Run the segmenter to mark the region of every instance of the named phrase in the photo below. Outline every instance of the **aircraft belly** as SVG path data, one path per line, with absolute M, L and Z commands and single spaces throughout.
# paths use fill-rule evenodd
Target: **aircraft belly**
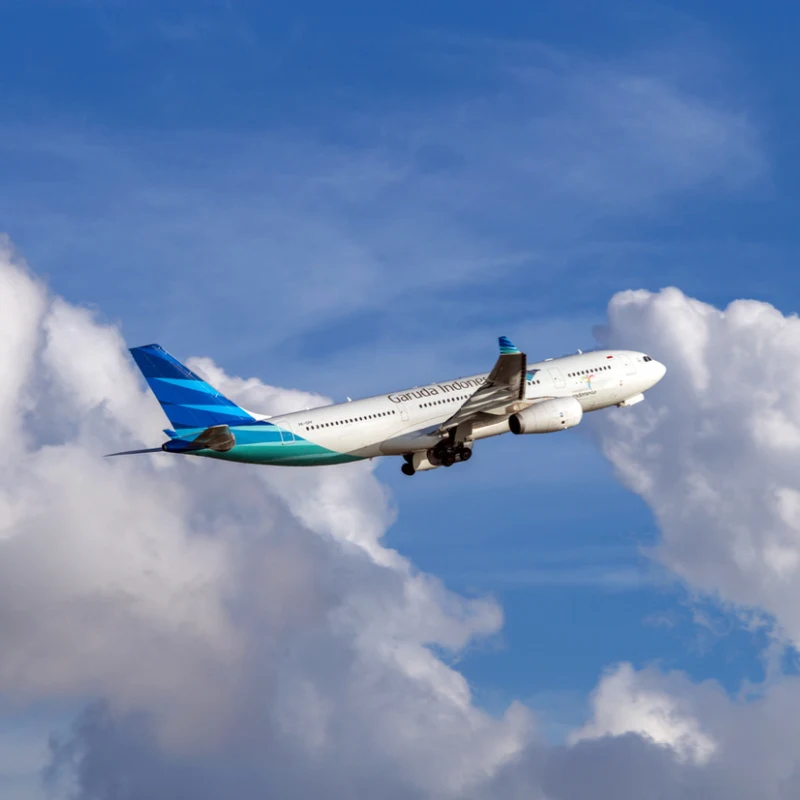
M 203 452 L 204 456 L 235 462 L 282 466 L 314 466 L 328 464 L 346 463 L 361 460 L 359 456 L 339 452 L 308 442 L 296 442 L 279 445 L 273 444 L 249 444 L 237 446 L 225 453 Z
M 438 435 L 425 435 L 418 431 L 414 431 L 406 434 L 393 437 L 378 444 L 379 454 L 386 455 L 402 455 L 411 452 L 426 450 L 434 446 L 440 442 L 442 437 Z

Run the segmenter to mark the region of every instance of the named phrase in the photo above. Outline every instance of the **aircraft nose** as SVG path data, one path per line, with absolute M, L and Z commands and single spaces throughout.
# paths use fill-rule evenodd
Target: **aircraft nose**
M 660 362 L 654 361 L 652 364 L 655 373 L 656 383 L 662 379 L 666 373 L 667 369 L 665 365 Z

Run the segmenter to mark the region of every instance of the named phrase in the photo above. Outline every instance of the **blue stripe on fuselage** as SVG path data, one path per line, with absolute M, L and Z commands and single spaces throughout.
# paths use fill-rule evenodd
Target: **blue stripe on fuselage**
M 287 466 L 309 466 L 352 462 L 363 459 L 359 456 L 343 453 L 316 444 L 272 423 L 264 421 L 258 421 L 245 425 L 228 425 L 236 441 L 235 447 L 226 452 L 217 452 L 205 449 L 186 454 L 238 462 L 264 464 L 279 464 Z M 191 441 L 205 429 L 182 429 L 177 439 Z

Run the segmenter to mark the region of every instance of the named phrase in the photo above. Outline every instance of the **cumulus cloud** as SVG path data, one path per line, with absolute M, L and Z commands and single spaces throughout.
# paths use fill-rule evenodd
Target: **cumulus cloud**
M 654 556 L 695 590 L 716 596 L 728 603 L 767 611 L 794 644 L 800 643 L 800 455 L 800 371 L 796 367 L 800 353 L 800 321 L 761 301 L 737 300 L 722 311 L 670 288 L 655 294 L 638 290 L 615 295 L 609 307 L 608 342 L 649 351 L 669 366 L 667 378 L 648 397 L 648 402 L 626 414 L 608 415 L 597 428 L 603 449 L 624 482 L 651 505 L 663 534 Z
M 691 683 L 683 673 L 665 673 L 653 668 L 635 671 L 629 664 L 621 664 L 602 679 L 592 701 L 592 719 L 567 745 L 552 747 L 533 746 L 509 763 L 482 788 L 484 797 L 528 798 L 541 797 L 550 800 L 637 800 L 656 798 L 663 800 L 745 800 L 757 797 L 766 800 L 793 800 L 800 791 L 800 751 L 797 745 L 800 722 L 800 679 L 784 677 L 761 689 L 757 696 L 730 699 L 716 682 Z
M 604 344 L 648 351 L 670 368 L 665 380 L 636 408 L 592 416 L 586 420 L 623 481 L 652 507 L 662 534 L 651 556 L 683 579 L 690 591 L 709 596 L 738 612 L 747 624 L 758 618 L 775 621 L 775 637 L 798 644 L 800 621 L 798 494 L 800 490 L 800 370 L 800 321 L 763 302 L 739 300 L 720 310 L 671 288 L 657 293 L 630 291 L 615 295 L 608 308 L 609 325 L 598 332 Z M 532 747 L 501 770 L 488 787 L 486 796 L 529 797 L 539 792 L 551 800 L 669 798 L 764 798 L 786 800 L 800 795 L 799 678 L 773 671 L 763 684 L 744 686 L 740 697 L 730 698 L 716 681 L 693 684 L 685 675 L 623 664 L 607 672 L 592 695 L 590 719 L 559 748 Z
M 604 676 L 595 692 L 593 704 L 593 719 L 569 738 L 572 743 L 608 735 L 618 736 L 628 733 L 635 733 L 672 749 L 679 759 L 704 763 L 712 756 L 716 746 L 713 740 L 700 730 L 697 720 L 682 711 L 678 699 L 657 686 L 647 686 L 641 675 L 637 675 L 630 664 L 622 664 L 614 671 Z
M 365 464 L 320 470 L 264 470 L 164 456 L 103 460 L 101 453 L 135 444 L 153 445 L 164 420 L 130 363 L 119 331 L 49 293 L 3 243 L 0 255 L 3 442 L 0 452 L 0 633 L 0 693 L 18 704 L 56 697 L 89 702 L 71 727 L 53 736 L 47 778 L 51 786 L 88 798 L 263 796 L 327 796 L 571 798 L 794 798 L 800 790 L 800 679 L 782 676 L 733 700 L 714 681 L 695 685 L 683 675 L 621 664 L 603 675 L 592 697 L 590 719 L 559 747 L 538 742 L 529 710 L 515 702 L 497 719 L 476 708 L 465 678 L 435 654 L 440 648 L 457 652 L 475 638 L 498 631 L 503 615 L 494 601 L 456 596 L 381 542 L 393 515 L 385 492 Z M 670 366 L 667 380 L 642 405 L 594 420 L 600 443 L 626 483 L 651 503 L 664 532 L 656 557 L 693 587 L 735 605 L 763 609 L 796 641 L 792 581 L 798 549 L 795 420 L 800 384 L 789 368 L 798 345 L 797 321 L 764 304 L 740 301 L 721 311 L 669 289 L 658 294 L 622 293 L 611 302 L 607 333 L 610 343 L 647 349 Z M 324 399 L 229 376 L 206 358 L 191 364 L 244 405 L 269 414 Z
M 115 796 L 172 796 L 193 786 L 192 797 L 217 797 L 243 786 L 246 796 L 282 789 L 283 796 L 375 794 L 454 796 L 493 772 L 528 741 L 531 720 L 524 708 L 513 706 L 498 720 L 475 708 L 466 680 L 433 652 L 433 647 L 457 652 L 475 637 L 496 632 L 503 618 L 493 600 L 455 596 L 380 542 L 393 516 L 369 465 L 282 473 L 161 456 L 104 460 L 101 454 L 123 446 L 151 443 L 164 423 L 157 405 L 141 385 L 119 332 L 50 294 L 13 255 L 6 240 L 0 254 L 3 439 L 0 461 L 0 633 L 0 693 L 21 703 L 49 697 L 97 698 L 69 735 L 54 742 L 51 780 L 72 774 L 85 796 L 107 796 L 120 781 L 129 788 Z M 230 378 L 206 360 L 194 362 L 227 392 L 263 413 L 275 413 L 287 403 L 314 405 L 322 399 Z

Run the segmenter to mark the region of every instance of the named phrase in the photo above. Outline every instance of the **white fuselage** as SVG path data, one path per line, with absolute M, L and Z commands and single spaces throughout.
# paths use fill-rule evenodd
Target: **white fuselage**
M 488 376 L 484 373 L 339 404 L 326 406 L 270 418 L 271 422 L 310 442 L 330 450 L 365 458 L 387 455 L 401 455 L 410 449 L 410 442 L 428 429 L 432 430 L 451 417 Z M 666 370 L 663 365 L 639 352 L 609 350 L 587 352 L 529 364 L 525 396 L 514 412 L 545 399 L 567 397 L 575 398 L 586 412 L 634 401 L 662 378 Z M 472 439 L 479 439 L 508 432 L 510 411 L 498 414 L 487 414 L 473 426 Z

